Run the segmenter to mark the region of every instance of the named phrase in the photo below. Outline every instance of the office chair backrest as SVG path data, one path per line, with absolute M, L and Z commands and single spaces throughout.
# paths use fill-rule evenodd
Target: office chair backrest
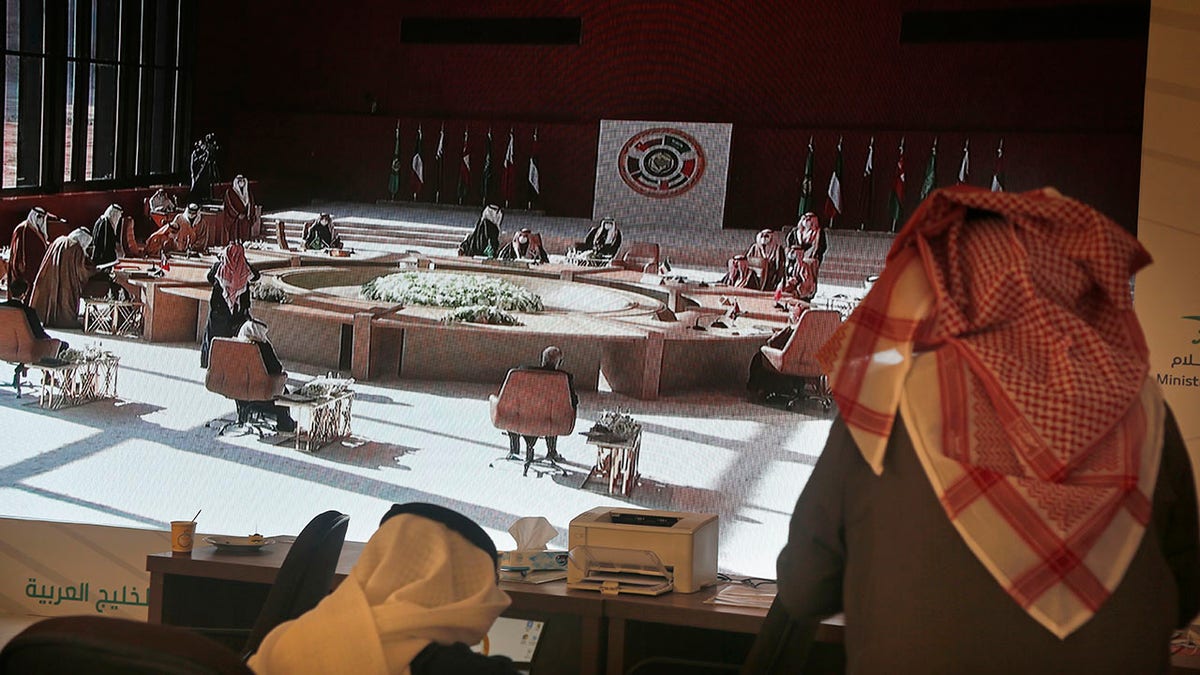
M 813 650 L 819 623 L 803 624 L 792 619 L 777 597 L 772 604 L 740 672 L 744 675 L 799 675 L 814 670 L 806 670 L 806 665 Z
M 210 359 L 205 383 L 208 390 L 236 400 L 253 401 L 269 400 L 281 393 L 287 378 L 286 374 L 272 375 L 267 373 L 258 344 L 247 341 L 228 338 L 213 338 L 210 347 Z
M 816 353 L 832 336 L 842 323 L 841 313 L 835 310 L 817 309 L 809 309 L 802 314 L 788 342 L 783 349 L 781 373 L 807 377 L 818 377 L 823 372 L 819 363 L 816 359 Z
M 314 517 L 298 535 L 287 555 L 244 647 L 243 653 L 247 658 L 256 651 L 267 634 L 281 623 L 296 618 L 316 606 L 331 590 L 332 582 L 348 527 L 349 516 L 331 510 Z
M 79 672 L 94 675 L 251 675 L 250 669 L 241 661 L 236 653 L 209 639 L 182 628 L 97 616 L 55 617 L 35 623 L 11 640 L 0 653 L 0 674 L 74 675 Z
M 25 313 L 20 307 L 0 307 L 0 360 L 16 363 L 33 363 L 44 357 L 56 355 L 60 342 L 56 339 L 40 340 L 34 337 Z
M 493 425 L 500 429 L 530 436 L 563 436 L 573 432 L 576 420 L 576 410 L 571 404 L 568 376 L 565 371 L 529 369 L 514 369 L 509 371 L 498 396 L 490 397 Z
M 659 244 L 650 242 L 637 242 L 630 245 L 621 258 L 622 266 L 627 269 L 645 272 L 653 271 L 659 265 L 661 252 Z

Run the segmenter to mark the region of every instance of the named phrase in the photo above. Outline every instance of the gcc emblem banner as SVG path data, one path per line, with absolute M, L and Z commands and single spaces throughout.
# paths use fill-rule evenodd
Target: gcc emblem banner
M 600 128 L 593 217 L 597 219 L 610 216 L 625 224 L 658 224 L 721 229 L 723 220 L 731 129 L 730 124 L 602 120 Z

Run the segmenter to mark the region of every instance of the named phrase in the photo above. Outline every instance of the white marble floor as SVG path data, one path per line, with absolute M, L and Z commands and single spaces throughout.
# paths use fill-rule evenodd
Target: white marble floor
M 157 528 L 200 510 L 201 533 L 248 534 L 294 534 L 316 513 L 333 508 L 352 515 L 349 539 L 366 541 L 390 503 L 425 500 L 456 508 L 482 523 L 501 549 L 513 546 L 507 528 L 517 517 L 543 515 L 561 532 L 551 545 L 567 547 L 567 523 L 577 514 L 602 504 L 719 513 L 721 530 L 720 566 L 728 572 L 773 577 L 775 556 L 785 540 L 788 517 L 828 434 L 829 418 L 751 404 L 735 393 L 699 393 L 644 402 L 605 392 L 583 393 L 576 432 L 589 428 L 602 409 L 621 406 L 644 423 L 640 486 L 628 497 L 612 496 L 596 481 L 581 489 L 580 483 L 595 457 L 580 435 L 559 440 L 571 476 L 521 474 L 521 464 L 491 461 L 507 453 L 507 439 L 490 425 L 487 398 L 499 385 L 410 381 L 356 384 L 353 441 L 331 445 L 312 455 L 250 436 L 217 436 L 204 423 L 233 411 L 233 403 L 205 390 L 195 344 L 159 344 L 59 331 L 75 346 L 98 342 L 120 355 L 118 399 L 54 411 L 41 410 L 30 393 L 18 400 L 10 387 L 0 388 L 0 516 Z M 286 364 L 295 384 L 320 373 L 300 364 Z

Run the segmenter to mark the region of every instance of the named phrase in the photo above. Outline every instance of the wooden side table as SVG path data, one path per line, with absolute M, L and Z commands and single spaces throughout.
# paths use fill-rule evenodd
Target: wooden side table
M 349 437 L 351 433 L 352 415 L 352 405 L 355 395 L 355 391 L 347 390 L 333 396 L 310 399 L 303 399 L 287 396 L 277 397 L 274 402 L 289 408 L 294 414 L 296 420 L 295 449 L 311 453 L 335 440 Z
M 617 440 L 601 436 L 594 436 L 584 433 L 588 443 L 597 446 L 597 456 L 595 464 L 580 485 L 581 488 L 594 477 L 607 478 L 609 494 L 618 493 L 627 497 L 639 481 L 638 465 L 642 430 L 639 424 L 634 435 L 629 439 Z
M 112 356 L 90 361 L 58 365 L 30 364 L 29 368 L 42 370 L 42 382 L 38 406 L 48 409 L 54 409 L 85 404 L 96 400 L 116 398 L 119 358 Z
M 84 298 L 84 331 L 90 333 L 102 333 L 112 335 L 125 335 L 141 337 L 143 330 L 143 303 L 134 301 L 119 301 L 97 298 Z

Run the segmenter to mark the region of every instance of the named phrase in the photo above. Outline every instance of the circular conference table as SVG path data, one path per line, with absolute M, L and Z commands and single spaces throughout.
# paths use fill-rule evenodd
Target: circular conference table
M 513 365 L 536 362 L 543 348 L 553 343 L 564 350 L 578 390 L 597 390 L 602 376 L 612 391 L 646 400 L 663 394 L 696 389 L 742 388 L 751 358 L 774 330 L 784 325 L 786 314 L 776 309 L 770 293 L 672 281 L 612 267 L 582 267 L 558 264 L 535 265 L 449 256 L 364 252 L 340 259 L 320 252 L 287 252 L 265 247 L 247 250 L 248 262 L 289 294 L 285 304 L 253 300 L 253 315 L 271 325 L 271 339 L 280 358 L 351 373 L 358 380 L 416 379 L 497 383 Z M 516 313 L 523 326 L 503 326 L 442 322 L 447 309 L 379 302 L 360 297 L 358 287 L 374 277 L 407 270 L 423 273 L 452 272 L 500 277 L 541 295 L 547 308 L 541 313 Z M 196 259 L 173 259 L 164 277 L 148 277 L 149 261 L 123 260 L 116 271 L 122 283 L 144 303 L 145 339 L 154 342 L 198 341 L 203 335 L 212 288 L 205 277 L 216 257 L 209 254 Z M 720 320 L 734 300 L 742 316 L 724 328 Z

